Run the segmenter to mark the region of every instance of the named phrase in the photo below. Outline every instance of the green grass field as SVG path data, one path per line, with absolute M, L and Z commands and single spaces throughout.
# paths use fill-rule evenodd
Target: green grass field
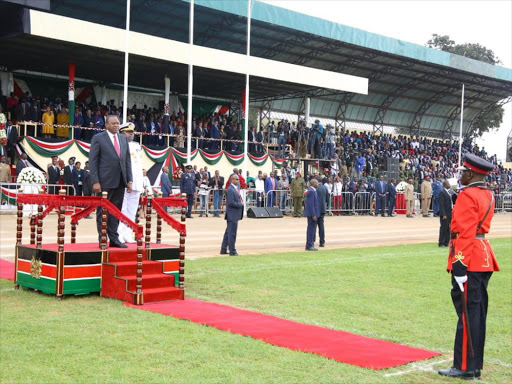
M 313 253 L 292 253 L 190 260 L 186 265 L 187 296 L 261 312 L 301 322 L 323 326 L 442 352 L 442 357 L 381 371 L 374 371 L 335 362 L 319 356 L 272 346 L 260 341 L 161 315 L 129 308 L 116 301 L 92 296 L 67 298 L 60 302 L 52 297 L 27 290 L 14 291 L 12 282 L 0 280 L 0 383 L 445 383 L 458 382 L 438 376 L 437 369 L 450 366 L 456 318 L 450 299 L 450 279 L 445 270 L 447 251 L 431 244 L 333 250 Z M 494 274 L 489 285 L 490 300 L 487 327 L 486 355 L 482 381 L 492 383 L 512 383 L 512 258 L 512 238 L 492 240 L 502 271 Z

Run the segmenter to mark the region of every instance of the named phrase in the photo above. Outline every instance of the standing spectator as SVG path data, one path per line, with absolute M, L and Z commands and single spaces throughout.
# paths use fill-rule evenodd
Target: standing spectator
M 83 120 L 84 122 L 83 115 L 81 109 L 81 107 L 76 107 L 74 113 L 74 126 L 81 127 L 83 126 Z M 81 140 L 82 134 L 82 129 L 80 128 L 71 128 L 74 130 L 73 137 L 76 140 Z
M 305 208 L 304 214 L 307 218 L 308 222 L 307 228 L 307 232 L 306 245 L 305 250 L 310 251 L 318 251 L 314 246 L 316 239 L 317 220 L 320 215 L 320 203 L 316 189 L 318 185 L 318 181 L 316 179 L 312 179 L 308 190 L 306 195 Z
M 430 179 L 429 175 L 426 175 L 425 178 L 421 184 L 421 194 L 422 204 L 421 209 L 422 207 L 422 213 L 423 217 L 429 217 L 429 210 L 431 202 L 432 196 L 432 184 L 430 183 Z
M 20 160 L 17 162 L 16 167 L 16 176 L 17 174 L 18 176 L 22 169 L 26 168 L 31 166 L 27 159 L 28 159 L 27 154 L 22 152 Z
M 342 206 L 342 191 L 343 185 L 339 176 L 336 176 L 335 181 L 333 185 L 333 192 L 332 190 L 333 200 L 334 209 L 333 213 L 336 215 L 340 215 Z
M 233 174 L 230 179 L 230 185 L 226 192 L 226 208 L 225 219 L 227 222 L 227 226 L 224 235 L 221 247 L 220 254 L 227 254 L 227 250 L 229 247 L 229 256 L 239 256 L 236 250 L 236 245 L 235 247 L 237 233 L 238 221 L 243 219 L 243 210 L 244 206 L 242 197 L 238 188 L 239 181 L 239 177 L 237 174 Z
M 10 159 L 10 164 L 14 166 L 14 162 L 16 151 L 15 147 L 16 147 L 18 140 L 18 132 L 17 127 L 12 125 L 12 121 L 8 119 L 7 128 L 7 133 L 6 131 L 7 138 L 7 144 L 6 149 L 7 155 Z
M 394 215 L 393 213 L 395 205 L 396 195 L 396 186 L 395 188 L 396 181 L 395 179 L 391 179 L 391 181 L 388 185 L 387 191 L 388 193 L 388 217 L 392 217 Z
M 91 108 L 87 108 L 86 113 L 83 117 L 82 127 L 87 128 L 94 128 L 94 115 L 93 117 Z M 89 142 L 90 142 L 91 139 L 93 135 L 93 131 L 90 129 L 86 129 L 82 132 L 81 136 L 82 140 Z
M 201 179 L 198 186 L 198 193 L 200 201 L 200 215 L 198 216 L 202 217 L 204 212 L 204 214 L 208 217 L 208 213 L 209 189 L 209 183 L 208 174 L 205 172 L 202 173 Z
M 286 145 L 288 141 L 288 126 L 283 123 L 278 125 L 278 152 L 277 157 L 284 159 L 286 154 Z
M 257 207 L 262 207 L 264 206 L 265 194 L 265 182 L 266 178 L 264 174 L 261 173 L 261 170 L 258 176 L 258 177 L 255 181 L 255 187 L 256 195 Z
M 433 206 L 433 214 L 436 218 L 439 214 L 439 195 L 443 188 L 440 176 L 437 176 L 435 182 L 433 182 L 432 186 Z
M 194 202 L 194 198 L 196 190 L 196 183 L 195 176 L 192 165 L 189 164 L 185 166 L 185 172 L 181 175 L 180 184 L 180 191 L 182 194 L 186 194 L 187 202 L 187 213 L 186 218 L 192 218 L 191 213 L 192 215 L 192 209 Z
M 11 182 L 11 169 L 9 165 L 7 164 L 7 160 L 5 156 L 1 156 L 0 159 L 0 183 L 7 183 Z
M 329 198 L 329 195 L 327 189 L 321 182 L 321 176 L 319 175 L 317 176 L 318 184 L 316 190 L 319 202 L 320 214 L 317 218 L 317 222 L 319 234 L 319 246 L 324 248 L 325 244 L 325 232 L 324 219 L 326 212 L 326 204 Z
M 406 185 L 404 191 L 404 198 L 406 202 L 406 217 L 411 218 L 413 218 L 414 206 L 414 191 L 413 178 L 409 177 Z
M 286 211 L 286 206 L 288 199 L 288 191 L 290 187 L 289 182 L 289 173 L 287 169 L 288 168 L 283 167 L 281 170 L 281 178 L 279 181 L 278 185 L 278 189 L 281 191 L 279 199 L 280 199 L 280 209 L 282 212 L 284 216 Z
M 450 239 L 450 225 L 452 217 L 452 211 L 453 207 L 452 198 L 450 193 L 451 187 L 449 182 L 446 179 L 443 183 L 443 188 L 439 194 L 439 205 L 440 227 L 438 245 L 440 247 L 448 247 Z
M 213 199 L 214 217 L 220 217 L 220 213 L 219 211 L 223 195 L 224 178 L 220 175 L 218 170 L 216 170 L 213 178 L 211 178 L 209 185 L 210 189 L 213 190 Z
M 76 196 L 82 196 L 83 189 L 84 175 L 84 171 L 81 167 L 81 164 L 78 160 L 75 164 L 72 175 L 73 183 L 74 188 L 75 186 L 75 192 Z
M 267 207 L 272 207 L 275 205 L 276 201 L 277 180 L 275 177 L 275 173 L 271 171 L 270 176 L 266 178 L 265 183 L 265 193 L 267 200 Z
M 376 209 L 375 216 L 378 216 L 380 210 L 380 212 L 382 217 L 385 217 L 385 208 L 386 198 L 387 186 L 386 182 L 385 182 L 382 174 L 380 175 L 379 176 L 379 180 L 375 183 L 376 201 Z
M 220 134 L 220 130 L 215 120 L 212 120 L 212 122 L 210 128 L 210 137 L 212 140 L 210 141 L 209 148 L 213 151 L 218 151 L 219 149 L 219 144 Z
M 46 106 L 46 110 L 43 114 L 42 119 L 43 125 L 42 130 L 42 134 L 47 138 L 52 137 L 50 136 L 54 134 L 54 130 L 53 123 L 54 125 L 55 116 L 50 106 Z
M 57 115 L 57 125 L 58 123 L 57 132 L 57 137 L 66 139 L 68 138 L 69 130 L 68 126 L 69 120 L 69 116 L 66 108 L 62 108 L 60 112 Z
M 59 160 L 57 156 L 53 156 L 52 159 L 52 164 L 49 165 L 47 170 L 48 176 L 48 184 L 50 185 L 49 190 L 49 194 L 58 194 L 59 192 L 59 187 L 55 185 L 61 184 L 60 183 L 60 167 L 58 166 L 58 162 Z
M 302 217 L 302 207 L 304 195 L 306 184 L 299 171 L 296 170 L 295 177 L 292 181 L 291 186 L 291 194 L 292 194 L 294 210 L 293 215 L 295 217 Z
M 72 187 L 68 187 L 73 185 L 73 173 L 74 169 L 75 157 L 70 157 L 68 160 L 68 166 L 65 167 L 64 170 L 63 174 L 64 184 L 68 186 L 66 189 L 67 195 L 74 195 L 74 191 Z

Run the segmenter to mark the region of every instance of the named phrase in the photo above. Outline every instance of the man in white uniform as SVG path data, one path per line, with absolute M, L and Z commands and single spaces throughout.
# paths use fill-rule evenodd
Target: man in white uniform
M 142 150 L 139 144 L 133 141 L 135 126 L 133 123 L 129 122 L 120 126 L 119 132 L 127 138 L 132 165 L 132 189 L 130 193 L 125 190 L 122 208 L 122 213 L 134 222 L 139 203 L 140 196 L 144 189 L 143 186 L 143 177 Z M 120 243 L 134 243 L 135 241 L 133 231 L 123 223 L 120 223 L 118 230 Z

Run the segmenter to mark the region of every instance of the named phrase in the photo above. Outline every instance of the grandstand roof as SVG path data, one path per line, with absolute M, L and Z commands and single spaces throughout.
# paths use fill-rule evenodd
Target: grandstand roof
M 252 76 L 250 87 L 251 107 L 302 115 L 305 107 L 304 96 L 311 97 L 311 115 L 335 119 L 342 125 L 346 121 L 369 124 L 380 130 L 387 126 L 409 129 L 411 133 L 446 135 L 459 130 L 461 87 L 465 84 L 464 130 L 468 131 L 477 120 L 487 112 L 509 100 L 512 95 L 512 70 L 342 25 L 255 1 L 252 8 L 251 56 L 357 76 L 369 79 L 368 96 Z M 123 44 L 116 50 L 84 46 L 78 43 L 57 41 L 43 37 L 32 36 L 27 29 L 13 35 L 12 31 L 1 30 L 2 44 L 9 53 L 5 65 L 11 69 L 25 69 L 66 75 L 69 60 L 77 64 L 77 76 L 105 82 L 122 82 Z M 195 45 L 244 54 L 246 47 L 246 1 L 210 0 L 195 0 Z M 188 42 L 188 21 L 189 3 L 185 0 L 132 0 L 131 31 L 180 42 Z M 125 28 L 125 1 L 79 0 L 51 0 L 51 13 L 121 29 Z M 187 92 L 186 65 L 139 55 L 130 55 L 130 84 L 159 89 L 163 88 L 162 78 L 166 73 L 171 75 L 172 90 L 182 94 Z M 194 94 L 240 101 L 244 83 L 244 74 L 195 67 L 194 72 Z

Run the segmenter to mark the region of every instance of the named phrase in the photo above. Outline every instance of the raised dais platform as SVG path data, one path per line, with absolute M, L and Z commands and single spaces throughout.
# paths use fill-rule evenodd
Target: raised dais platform
M 61 297 L 65 295 L 79 295 L 99 292 L 101 296 L 113 298 L 132 303 L 136 303 L 137 263 L 137 244 L 128 244 L 128 248 L 108 248 L 104 250 L 99 249 L 98 243 L 74 243 L 64 244 L 64 252 L 58 253 L 58 244 L 42 244 L 39 248 L 34 244 L 16 246 L 15 270 L 16 286 L 34 289 Z M 145 303 L 179 299 L 184 299 L 184 290 L 178 287 L 180 247 L 175 245 L 151 243 L 149 249 L 144 249 L 142 265 L 143 275 L 142 285 L 143 299 Z

